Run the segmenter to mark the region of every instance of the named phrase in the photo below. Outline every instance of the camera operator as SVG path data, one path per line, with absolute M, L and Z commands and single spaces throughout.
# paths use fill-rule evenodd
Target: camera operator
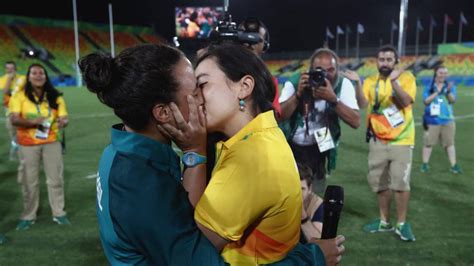
M 296 161 L 310 166 L 314 174 L 313 188 L 321 192 L 325 189 L 324 183 L 326 175 L 326 159 L 328 172 L 335 168 L 337 149 L 341 132 L 339 118 L 356 130 L 360 125 L 360 116 L 358 110 L 358 106 L 355 95 L 355 90 L 350 80 L 339 75 L 339 58 L 331 49 L 321 48 L 314 52 L 310 59 L 310 72 L 302 73 L 296 86 L 290 82 L 286 82 L 280 97 L 281 109 L 281 119 L 286 121 L 280 125 L 286 135 L 295 156 Z
M 250 49 L 254 54 L 261 58 L 265 52 L 269 51 L 270 45 L 270 33 L 267 27 L 262 21 L 257 18 L 253 17 L 247 17 L 239 26 L 239 30 L 248 33 L 257 33 L 260 38 L 257 43 L 243 43 L 243 45 Z M 274 109 L 278 120 L 281 116 L 281 108 L 279 100 L 278 81 L 277 77 L 273 77 L 273 82 L 274 80 L 276 90 L 274 99 L 272 103 Z
M 258 43 L 252 44 L 244 43 L 244 45 L 248 47 L 253 53 L 260 57 L 269 49 L 270 45 L 270 35 L 268 29 L 262 21 L 256 18 L 252 17 L 248 17 L 239 25 L 239 29 L 245 32 L 250 32 L 258 33 L 260 39 Z

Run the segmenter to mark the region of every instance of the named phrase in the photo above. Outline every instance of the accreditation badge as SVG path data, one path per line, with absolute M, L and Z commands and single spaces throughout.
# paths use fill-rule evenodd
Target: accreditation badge
M 51 126 L 51 122 L 49 121 L 44 121 L 41 126 L 40 126 L 36 129 L 35 136 L 36 139 L 46 140 L 48 137 Z
M 324 128 L 316 129 L 314 132 L 314 136 L 318 145 L 320 153 L 321 153 L 334 148 L 335 147 L 333 139 L 330 130 L 326 127 L 322 127 Z
M 384 109 L 383 112 L 384 115 L 390 124 L 392 128 L 395 128 L 403 124 L 404 123 L 404 119 L 400 111 L 395 105 L 391 105 L 390 107 Z
M 438 103 L 434 103 L 430 104 L 430 115 L 433 116 L 438 116 L 440 115 L 441 105 Z

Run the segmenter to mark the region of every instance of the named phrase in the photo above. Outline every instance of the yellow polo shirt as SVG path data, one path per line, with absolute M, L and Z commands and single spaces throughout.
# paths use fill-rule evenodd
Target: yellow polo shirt
M 11 92 L 12 95 L 18 91 L 21 91 L 26 83 L 26 78 L 24 75 L 16 74 L 14 79 L 12 81 L 10 86 Z M 8 76 L 6 74 L 0 77 L 0 90 L 2 90 L 3 104 L 6 107 L 8 107 L 11 96 L 9 95 L 5 95 L 3 92 L 6 86 Z
M 234 265 L 254 265 L 271 263 L 282 259 L 299 242 L 302 200 L 299 177 L 293 154 L 282 132 L 277 125 L 273 111 L 269 111 L 259 115 L 232 137 L 223 143 L 217 150 L 217 162 L 212 174 L 210 182 L 196 207 L 195 214 L 196 221 L 226 239 L 232 242 L 225 246 L 221 254 L 227 263 Z
M 371 124 L 373 130 L 378 140 L 380 140 L 385 143 L 396 145 L 414 145 L 415 135 L 415 125 L 413 117 L 413 103 L 400 110 L 400 112 L 404 120 L 404 123 L 395 128 L 392 127 L 382 111 L 394 104 L 393 97 L 393 90 L 391 82 L 388 78 L 385 80 L 380 79 L 379 74 L 377 74 L 367 78 L 364 82 L 363 87 L 363 91 L 364 95 L 368 101 L 368 108 L 366 113 L 367 125 Z M 416 92 L 416 80 L 411 72 L 403 72 L 398 79 L 401 87 L 415 102 Z M 375 104 L 376 100 L 379 102 L 380 106 L 378 114 L 372 111 Z M 378 100 L 376 96 L 378 90 Z
M 42 139 L 35 137 L 37 128 L 27 128 L 17 127 L 17 140 L 19 144 L 24 146 L 44 144 L 58 141 L 58 130 L 59 132 L 57 121 L 58 117 L 64 117 L 68 115 L 65 102 L 62 96 L 59 96 L 56 101 L 58 104 L 58 109 L 54 109 L 50 108 L 45 95 L 42 102 L 38 105 L 29 100 L 23 90 L 22 92 L 13 94 L 9 105 L 10 113 L 18 113 L 22 119 L 33 119 L 39 117 L 46 117 L 51 124 L 50 130 L 46 139 Z

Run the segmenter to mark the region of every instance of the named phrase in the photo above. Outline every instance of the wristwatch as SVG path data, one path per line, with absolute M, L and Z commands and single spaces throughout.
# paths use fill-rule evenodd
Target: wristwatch
M 195 152 L 185 152 L 182 157 L 182 163 L 187 167 L 193 167 L 199 165 L 199 164 L 203 164 L 207 162 L 207 157 L 199 154 Z
M 339 97 L 337 97 L 336 100 L 336 102 L 330 102 L 330 104 L 334 109 L 340 102 L 341 101 Z

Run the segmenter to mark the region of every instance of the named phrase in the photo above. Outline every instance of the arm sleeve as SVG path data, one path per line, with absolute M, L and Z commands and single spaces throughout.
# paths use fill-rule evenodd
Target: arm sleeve
M 3 90 L 5 89 L 6 79 L 6 75 L 2 76 L 0 78 L 0 90 L 4 91 Z
M 58 115 L 59 117 L 63 117 L 68 115 L 67 111 L 66 104 L 63 97 L 61 96 L 57 98 L 58 108 Z
M 129 164 L 126 160 L 121 160 L 120 166 L 115 167 L 115 171 L 124 174 L 114 174 L 114 181 L 110 180 L 110 211 L 114 224 L 114 228 L 118 236 L 125 241 L 130 242 L 155 265 L 225 265 L 216 249 L 197 227 L 193 218 L 193 210 L 187 198 L 187 194 L 180 184 L 165 171 L 150 171 L 146 165 Z M 134 182 L 130 182 L 129 176 L 134 176 Z
M 21 113 L 21 104 L 20 95 L 21 94 L 17 93 L 10 98 L 9 105 L 9 113 Z
M 451 89 L 451 93 L 454 97 L 455 100 L 457 100 L 457 87 L 453 85 L 453 87 Z
M 425 101 L 430 95 L 429 90 L 430 92 L 430 88 L 431 87 L 427 86 L 424 88 L 423 95 L 423 101 Z
M 416 80 L 414 76 L 409 72 L 405 72 L 404 74 L 405 78 L 402 79 L 400 83 L 400 85 L 405 92 L 412 98 L 413 102 L 415 102 L 416 94 Z
M 314 244 L 304 244 L 298 243 L 294 249 L 281 261 L 273 263 L 267 265 L 276 266 L 291 266 L 312 265 L 318 266 L 321 265 L 326 265 L 324 254 L 318 245 Z
M 313 222 L 321 222 L 322 224 L 323 220 L 324 206 L 324 205 L 325 204 L 321 204 L 315 212 L 311 220 Z
M 370 82 L 371 84 L 371 79 L 368 79 L 368 78 L 364 80 L 363 85 L 363 89 L 362 87 L 363 94 L 367 101 L 370 103 L 372 99 L 370 99 L 370 92 L 369 94 L 371 86 Z
M 250 149 L 243 149 L 227 155 L 225 160 L 215 169 L 210 182 L 198 204 L 195 211 L 195 218 L 197 222 L 228 240 L 232 241 L 236 241 L 240 239 L 244 233 L 245 229 L 265 213 L 272 199 L 271 193 L 266 193 L 267 189 L 263 186 L 264 182 L 259 182 L 259 177 L 262 173 L 249 174 L 249 170 L 241 165 L 256 165 L 258 158 L 248 155 L 253 153 Z
M 281 92 L 281 94 L 279 98 L 279 102 L 282 103 L 286 101 L 295 93 L 295 89 L 293 85 L 290 81 L 286 81 L 284 84 L 283 88 Z
M 359 110 L 355 93 L 355 89 L 353 85 L 348 79 L 344 78 L 343 81 L 340 98 L 342 102 L 350 108 L 352 109 Z

